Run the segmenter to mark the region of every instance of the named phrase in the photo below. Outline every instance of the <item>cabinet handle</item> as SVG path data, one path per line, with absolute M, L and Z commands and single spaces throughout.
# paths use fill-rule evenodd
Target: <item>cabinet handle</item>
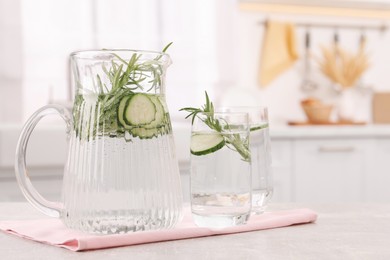
M 319 152 L 329 153 L 338 152 L 351 152 L 355 151 L 355 147 L 351 146 L 344 146 L 334 147 L 320 146 L 318 149 Z

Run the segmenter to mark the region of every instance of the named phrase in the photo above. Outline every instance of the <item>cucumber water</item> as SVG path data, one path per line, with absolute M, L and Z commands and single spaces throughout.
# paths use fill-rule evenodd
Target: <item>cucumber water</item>
M 64 202 L 75 206 L 68 207 L 64 215 L 64 220 L 67 225 L 74 228 L 103 234 L 122 233 L 171 227 L 180 219 L 181 192 L 179 172 L 173 139 L 169 122 L 167 111 L 156 111 L 162 107 L 157 108 L 154 102 L 165 102 L 163 96 L 129 93 L 124 94 L 120 101 L 109 110 L 104 110 L 104 96 L 86 95 L 79 97 L 80 101 L 74 108 L 74 115 L 78 117 L 71 135 L 69 159 L 72 163 L 67 165 L 67 174 L 64 178 L 64 184 L 69 190 L 69 194 L 75 194 L 75 198 Z
M 73 110 L 73 128 L 70 132 L 69 150 L 63 184 L 64 193 L 62 219 L 68 227 L 92 233 L 107 234 L 115 234 L 169 228 L 173 227 L 181 218 L 182 192 L 177 158 L 165 96 L 164 78 L 166 74 L 166 69 L 171 62 L 170 57 L 164 53 L 165 47 L 163 52 L 134 51 L 130 50 L 108 50 L 79 52 L 72 55 L 71 59 L 76 93 Z
M 243 224 L 247 221 L 251 207 L 251 194 L 250 189 L 251 185 L 250 162 L 243 160 L 240 154 L 226 145 L 224 139 L 220 134 L 213 132 L 193 132 L 191 144 L 191 202 L 192 216 L 196 224 L 200 226 L 217 227 L 224 227 Z M 224 137 L 227 139 L 231 139 L 233 135 L 239 136 L 243 139 L 249 134 L 245 131 L 243 132 L 231 132 Z

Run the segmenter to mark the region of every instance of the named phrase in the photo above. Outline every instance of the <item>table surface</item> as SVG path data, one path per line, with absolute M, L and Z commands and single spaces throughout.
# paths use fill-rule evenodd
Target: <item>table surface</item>
M 236 234 L 171 241 L 84 252 L 73 252 L 65 249 L 38 243 L 0 232 L 0 259 L 4 260 L 11 259 L 94 259 L 186 259 L 322 259 L 390 259 L 390 204 L 344 204 L 334 205 L 272 204 L 268 210 L 292 209 L 305 207 L 315 210 L 319 215 L 316 223 L 312 224 L 297 225 L 288 227 Z M 45 217 L 28 204 L 24 203 L 0 203 L 0 220 L 33 219 Z

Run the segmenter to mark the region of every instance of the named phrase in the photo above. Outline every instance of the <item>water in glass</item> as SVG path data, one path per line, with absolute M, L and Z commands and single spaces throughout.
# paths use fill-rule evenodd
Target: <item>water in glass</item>
M 210 149 L 215 149 L 216 151 L 209 150 L 204 151 L 204 154 L 191 154 L 191 203 L 193 219 L 197 225 L 216 228 L 245 224 L 249 217 L 251 209 L 251 169 L 250 160 L 244 160 L 242 155 L 233 147 L 226 145 L 226 141 L 222 148 L 211 145 Z M 236 138 L 236 140 L 248 140 L 248 129 L 243 129 L 240 131 L 232 130 L 223 133 L 224 138 L 228 140 Z M 192 132 L 192 141 L 197 136 L 203 136 L 205 140 L 213 140 L 216 133 L 212 131 L 196 131 L 196 125 Z M 199 119 L 195 124 L 202 124 Z

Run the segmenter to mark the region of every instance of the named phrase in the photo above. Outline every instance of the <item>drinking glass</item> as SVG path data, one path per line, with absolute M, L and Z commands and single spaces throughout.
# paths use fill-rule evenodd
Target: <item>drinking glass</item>
M 220 113 L 199 113 L 193 122 L 191 138 L 191 171 L 190 175 L 191 189 L 191 203 L 192 215 L 195 223 L 199 226 L 217 228 L 245 224 L 249 218 L 251 210 L 251 156 L 249 148 L 249 136 L 248 113 L 232 113 L 222 112 Z
M 268 108 L 255 105 L 250 107 L 226 107 L 218 109 L 218 111 L 233 112 L 244 112 L 248 113 L 248 119 L 250 127 L 250 141 L 252 176 L 252 212 L 259 214 L 263 213 L 273 194 L 273 180 L 271 164 L 272 163 L 271 152 L 271 143 L 269 133 Z

